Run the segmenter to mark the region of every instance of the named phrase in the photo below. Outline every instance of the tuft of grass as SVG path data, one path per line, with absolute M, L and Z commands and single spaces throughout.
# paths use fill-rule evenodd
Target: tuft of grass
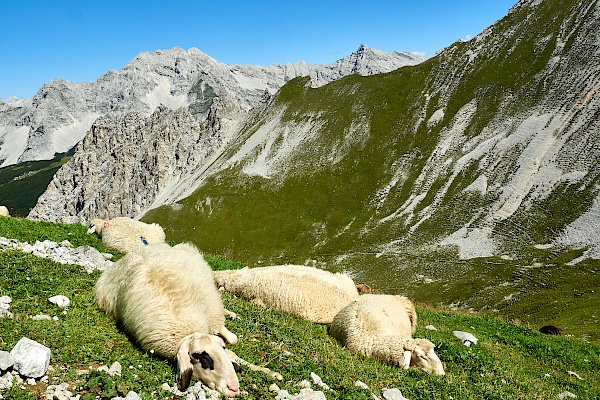
M 292 393 L 299 393 L 298 383 L 316 373 L 333 389 L 326 394 L 327 399 L 372 399 L 372 392 L 381 397 L 382 388 L 398 387 L 409 399 L 552 399 L 567 390 L 582 398 L 600 398 L 600 346 L 565 337 L 547 336 L 527 327 L 476 314 L 436 309 L 417 303 L 419 322 L 415 337 L 425 337 L 436 343 L 436 351 L 446 367 L 446 376 L 438 377 L 414 370 L 402 370 L 349 352 L 327 334 L 327 326 L 312 323 L 275 310 L 262 308 L 224 292 L 222 296 L 226 307 L 240 318 L 227 321 L 227 327 L 241 339 L 231 349 L 244 359 L 282 373 L 285 380 L 276 384 Z M 143 351 L 93 303 L 93 287 L 100 273 L 87 274 L 82 267 L 61 264 L 11 250 L 0 252 L 0 295 L 9 295 L 13 300 L 11 307 L 15 319 L 0 319 L 0 350 L 10 350 L 23 335 L 37 341 L 52 349 L 51 367 L 48 373 L 50 384 L 69 383 L 71 391 L 84 399 L 122 397 L 133 389 L 144 399 L 166 399 L 174 396 L 159 388 L 163 382 L 175 385 L 175 368 L 173 363 Z M 18 235 L 21 240 L 33 242 L 40 236 L 55 238 L 69 237 L 73 243 L 83 243 L 88 239 L 83 226 L 42 223 L 20 219 L 0 218 L 0 236 Z M 244 394 L 241 399 L 267 399 L 275 397 L 267 388 L 274 382 L 262 374 L 244 368 L 238 374 Z M 6 399 L 36 399 L 42 397 L 46 387 L 40 385 L 23 390 L 17 387 L 3 393 Z M 213 269 L 241 268 L 242 264 L 217 255 L 206 255 Z M 467 348 L 454 337 L 453 330 L 469 331 L 479 339 L 478 344 Z M 110 366 L 115 360 L 123 365 L 122 377 L 111 377 L 95 370 L 102 365 Z M 47 301 L 48 297 L 61 293 L 72 299 L 66 313 Z M 58 317 L 58 321 L 34 321 L 29 317 L 41 313 Z M 365 390 L 354 386 L 357 379 L 365 382 L 371 389 Z M 576 372 L 583 380 L 570 375 L 569 371 Z M 424 329 L 431 324 L 438 330 Z

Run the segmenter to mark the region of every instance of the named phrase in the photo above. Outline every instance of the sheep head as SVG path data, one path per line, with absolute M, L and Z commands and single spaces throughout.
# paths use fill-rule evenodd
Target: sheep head
M 424 339 L 415 339 L 415 344 L 411 349 L 407 349 L 406 348 L 402 367 L 406 369 L 410 367 L 422 370 L 426 372 L 441 376 L 445 375 L 443 364 L 434 351 L 434 344 L 428 340 Z
M 101 235 L 102 231 L 105 226 L 108 226 L 108 221 L 107 221 L 100 219 L 93 219 L 90 223 L 88 231 L 87 229 L 87 234 L 91 234 L 96 233 L 96 234 Z
M 188 387 L 192 379 L 199 379 L 207 386 L 212 389 L 217 390 L 228 397 L 234 397 L 240 394 L 239 386 L 239 382 L 232 362 L 225 350 L 225 343 L 220 337 L 203 333 L 196 332 L 196 333 L 186 336 L 180 343 L 176 357 L 177 367 L 177 380 L 178 388 L 183 391 Z
M 238 278 L 249 271 L 249 269 L 246 265 L 246 267 L 240 269 L 232 270 L 226 270 L 214 271 L 213 274 L 217 287 L 227 290 L 236 282 Z

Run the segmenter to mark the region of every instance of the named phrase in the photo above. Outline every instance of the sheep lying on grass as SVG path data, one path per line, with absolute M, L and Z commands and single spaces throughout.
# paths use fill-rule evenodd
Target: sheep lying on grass
M 220 294 L 216 288 L 210 267 L 195 247 L 189 244 L 180 244 L 172 248 L 166 244 L 147 245 L 137 252 L 130 252 L 103 273 L 96 284 L 94 292 L 96 304 L 110 316 L 121 323 L 124 329 L 147 351 L 153 350 L 156 354 L 169 359 L 175 359 L 177 363 L 177 382 L 181 391 L 188 387 L 191 379 L 201 379 L 204 384 L 229 396 L 238 396 L 239 384 L 232 362 L 235 355 L 226 351 L 224 342 L 219 335 L 230 343 L 236 343 L 237 337 L 224 326 L 225 311 Z M 264 368 L 255 367 L 279 379 L 280 375 Z
M 444 369 L 440 360 L 434 351 L 434 344 L 426 339 L 415 339 L 411 337 L 416 328 L 416 314 L 412 302 L 405 297 L 388 295 L 365 294 L 348 305 L 337 314 L 328 330 L 329 334 L 350 350 L 405 369 L 412 367 L 438 375 L 444 375 Z
M 9 217 L 10 215 L 9 211 L 7 207 L 3 205 L 0 205 L 0 216 L 2 216 Z
M 358 292 L 351 278 L 343 274 L 330 272 L 307 266 L 293 265 L 282 265 L 254 268 L 244 268 L 237 270 L 215 271 L 214 274 L 216 283 L 232 293 L 261 306 L 274 308 L 306 319 L 316 323 L 331 323 L 336 314 L 345 306 L 358 297 Z
M 124 253 L 137 250 L 149 244 L 163 243 L 165 240 L 165 234 L 162 227 L 157 224 L 147 224 L 139 221 L 124 217 L 119 217 L 109 220 L 93 219 L 87 232 L 89 234 L 95 233 L 102 237 L 103 244 L 106 248 L 118 251 Z

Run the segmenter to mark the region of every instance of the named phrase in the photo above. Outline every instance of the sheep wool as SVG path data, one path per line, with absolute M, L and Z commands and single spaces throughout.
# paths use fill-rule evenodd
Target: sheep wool
M 94 294 L 98 306 L 116 320 L 121 322 L 124 328 L 135 337 L 145 350 L 154 350 L 157 354 L 167 358 L 173 358 L 183 337 L 196 332 L 218 334 L 224 326 L 225 310 L 219 293 L 216 289 L 212 275 L 212 271 L 202 255 L 190 244 L 180 244 L 174 247 L 164 244 L 146 246 L 142 251 L 127 254 L 103 273 L 96 283 Z
M 225 309 L 214 281 L 210 267 L 196 248 L 189 244 L 180 244 L 173 247 L 163 243 L 145 246 L 138 251 L 128 253 L 104 272 L 95 285 L 94 294 L 97 305 L 117 321 L 121 322 L 123 327 L 139 344 L 146 351 L 154 351 L 157 355 L 170 359 L 176 359 L 178 368 L 178 384 L 181 390 L 187 387 L 191 379 L 198 379 L 229 396 L 239 395 L 239 384 L 231 360 L 225 351 L 223 340 L 215 335 L 219 334 L 231 343 L 235 343 L 238 338 L 224 327 Z
M 3 205 L 0 205 L 0 216 L 9 217 L 10 215 L 9 211 L 7 207 Z
M 348 305 L 337 314 L 328 330 L 329 334 L 351 351 L 394 365 L 404 368 L 411 366 L 428 372 L 440 375 L 444 374 L 443 365 L 435 353 L 433 343 L 426 339 L 413 339 L 411 334 L 415 333 L 417 318 L 413 303 L 408 298 L 401 296 L 373 294 L 364 294 Z
M 344 274 L 330 272 L 312 267 L 297 265 L 281 265 L 253 268 L 245 268 L 238 270 L 216 271 L 214 273 L 216 283 L 232 293 L 264 307 L 269 307 L 301 317 L 313 322 L 327 324 L 332 322 L 334 317 L 340 310 L 359 296 L 357 289 L 351 278 Z
M 405 338 L 411 338 L 416 329 L 417 321 L 417 315 L 412 301 L 404 296 L 380 294 L 365 294 L 356 299 L 337 314 L 330 328 L 332 332 L 339 332 L 340 337 L 350 334 L 359 334 L 358 341 L 365 342 L 365 336 L 386 335 L 393 335 Z
M 124 253 L 138 250 L 149 244 L 153 244 L 164 243 L 166 236 L 162 227 L 157 224 L 147 224 L 143 222 L 124 217 L 118 217 L 110 220 L 93 219 L 87 232 L 88 234 L 95 233 L 102 237 L 102 243 L 106 248 Z

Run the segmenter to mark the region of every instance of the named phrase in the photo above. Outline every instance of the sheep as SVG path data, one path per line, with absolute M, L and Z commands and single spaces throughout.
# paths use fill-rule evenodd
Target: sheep
M 95 233 L 102 237 L 102 243 L 106 248 L 118 251 L 122 253 L 126 253 L 140 249 L 149 244 L 165 243 L 165 234 L 163 228 L 157 224 L 147 224 L 139 221 L 124 217 L 118 217 L 110 220 L 93 219 L 87 232 L 89 234 Z
M 413 304 L 410 300 L 402 296 L 371 294 L 365 294 L 343 308 L 335 317 L 328 329 L 328 333 L 351 351 L 406 369 L 412 367 L 438 375 L 444 375 L 444 369 L 440 360 L 434 351 L 434 344 L 426 339 L 413 339 L 411 335 L 415 333 L 417 319 Z
M 225 343 L 219 335 L 232 345 L 238 338 L 224 326 L 224 309 L 221 297 L 215 285 L 211 269 L 194 245 L 184 243 L 171 247 L 165 243 L 145 246 L 142 250 L 128 253 L 102 274 L 95 285 L 94 294 L 97 305 L 110 316 L 120 323 L 127 332 L 140 344 L 141 348 L 166 358 L 176 360 L 178 387 L 183 390 L 188 387 L 191 379 L 201 379 L 204 384 L 231 397 L 239 395 L 239 382 L 230 356 L 225 350 Z
M 214 271 L 216 283 L 232 293 L 263 307 L 269 307 L 295 315 L 315 323 L 327 324 L 332 322 L 336 314 L 345 306 L 359 296 L 357 289 L 351 278 L 344 274 L 330 272 L 312 267 L 297 265 L 279 265 L 263 267 L 251 268 L 247 267 L 237 270 Z
M 0 205 L 0 216 L 9 217 L 10 215 L 9 211 L 7 207 L 3 205 Z

